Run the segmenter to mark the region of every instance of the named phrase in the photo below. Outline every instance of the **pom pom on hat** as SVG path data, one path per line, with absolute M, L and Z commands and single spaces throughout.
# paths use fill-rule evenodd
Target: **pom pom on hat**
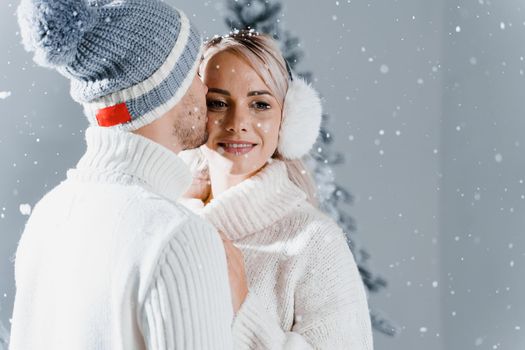
M 290 83 L 285 99 L 283 110 L 283 119 L 279 136 L 278 151 L 285 159 L 298 159 L 307 154 L 314 144 L 319 134 L 322 117 L 322 106 L 321 101 L 316 91 L 306 82 L 297 76 L 293 76 L 293 79 Z
M 19 25 L 21 29 L 22 41 L 27 51 L 35 51 L 34 58 L 36 63 L 48 67 L 57 67 L 65 65 L 73 61 L 84 34 L 89 31 L 96 25 L 97 15 L 94 9 L 88 4 L 87 0 L 22 0 L 17 11 Z

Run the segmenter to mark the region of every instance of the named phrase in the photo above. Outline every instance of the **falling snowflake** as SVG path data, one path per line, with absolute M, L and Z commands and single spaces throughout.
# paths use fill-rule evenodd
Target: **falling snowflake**
M 23 215 L 29 216 L 31 212 L 31 206 L 29 204 L 25 203 L 24 204 L 20 204 L 19 209 L 20 213 Z
M 477 338 L 476 338 L 475 342 L 475 346 L 480 346 L 482 345 L 484 341 L 483 338 L 479 337 Z
M 12 95 L 11 91 L 0 91 L 0 99 L 6 99 Z

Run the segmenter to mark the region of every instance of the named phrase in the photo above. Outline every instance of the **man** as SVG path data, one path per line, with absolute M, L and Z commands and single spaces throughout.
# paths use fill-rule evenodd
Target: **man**
M 68 170 L 67 179 L 46 195 L 35 207 L 20 241 L 15 260 L 16 295 L 12 322 L 11 349 L 126 349 L 228 349 L 232 347 L 231 333 L 232 309 L 225 253 L 218 233 L 209 225 L 191 214 L 175 201 L 191 183 L 190 171 L 176 153 L 182 150 L 197 147 L 206 141 L 206 88 L 196 76 L 200 55 L 201 39 L 194 27 L 182 13 L 158 0 L 91 1 L 77 0 L 22 0 L 18 13 L 23 42 L 38 64 L 56 69 L 70 80 L 72 97 L 82 104 L 91 125 L 86 132 L 87 150 L 75 169 Z

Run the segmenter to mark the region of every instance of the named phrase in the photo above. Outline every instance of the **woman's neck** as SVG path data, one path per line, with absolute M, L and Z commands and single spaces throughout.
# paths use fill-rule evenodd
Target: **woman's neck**
M 231 174 L 230 172 L 219 166 L 213 166 L 211 163 L 209 166 L 209 176 L 211 185 L 211 189 L 209 198 L 205 202 L 207 203 L 221 194 L 230 188 L 240 183 L 256 174 L 260 169 L 257 170 L 251 173 L 238 175 L 236 174 Z
M 271 226 L 290 213 L 306 203 L 306 194 L 301 190 L 289 179 L 286 164 L 280 161 L 276 161 L 266 165 L 256 173 L 239 183 L 240 179 L 236 177 L 237 186 L 230 182 L 233 186 L 203 207 L 200 214 L 216 227 L 218 231 L 222 232 L 231 240 L 237 240 Z M 215 173 L 213 177 L 216 181 L 219 174 Z M 216 186 L 213 193 L 219 194 Z M 221 175 L 226 178 L 225 174 Z

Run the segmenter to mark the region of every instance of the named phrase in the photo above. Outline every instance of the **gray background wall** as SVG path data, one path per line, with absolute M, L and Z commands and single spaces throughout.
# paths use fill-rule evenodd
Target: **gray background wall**
M 390 315 L 404 330 L 399 337 L 392 339 L 375 334 L 376 349 L 525 349 L 525 309 L 520 299 L 525 293 L 524 273 L 525 167 L 521 154 L 524 147 L 525 109 L 521 96 L 525 91 L 525 9 L 520 1 L 423 1 L 413 0 L 380 2 L 291 0 L 285 2 L 283 23 L 302 39 L 302 45 L 307 54 L 299 68 L 312 71 L 316 78 L 315 85 L 325 98 L 325 109 L 333 117 L 330 126 L 336 140 L 335 147 L 346 155 L 347 163 L 335 169 L 339 181 L 346 184 L 357 198 L 350 210 L 358 225 L 360 239 L 372 255 L 372 266 L 390 281 L 387 292 L 371 296 L 370 302 Z M 80 108 L 68 96 L 68 83 L 54 72 L 36 67 L 20 45 L 14 13 L 16 2 L 3 0 L 0 5 L 0 92 L 9 91 L 12 95 L 0 100 L 1 127 L 0 132 L 0 319 L 7 326 L 15 293 L 12 258 L 27 216 L 21 215 L 20 204 L 33 204 L 47 191 L 64 178 L 66 169 L 73 166 L 84 150 L 82 131 L 87 125 Z M 222 1 L 171 1 L 190 15 L 206 36 L 225 32 Z

